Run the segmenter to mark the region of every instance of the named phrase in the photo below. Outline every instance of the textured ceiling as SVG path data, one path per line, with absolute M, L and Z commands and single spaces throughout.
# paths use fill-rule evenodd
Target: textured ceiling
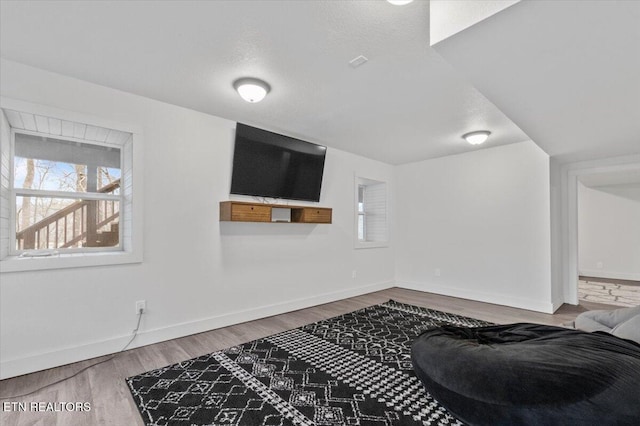
M 640 153 L 640 1 L 586 1 L 522 1 L 435 45 L 435 49 L 517 124 L 546 152 L 561 162 L 569 162 L 635 154 Z
M 461 139 L 462 133 L 482 129 L 492 130 L 493 135 L 483 148 L 526 140 L 526 135 L 429 46 L 429 3 L 421 0 L 399 8 L 382 1 L 275 1 L 149 2 L 57 2 L 2 1 L 0 13 L 0 53 L 4 58 L 163 101 L 287 134 L 395 164 L 475 150 Z M 233 80 L 247 76 L 258 77 L 270 83 L 272 91 L 263 102 L 254 105 L 242 101 L 232 88 Z M 370 60 L 355 70 L 347 63 L 360 54 Z
M 588 175 L 579 176 L 578 179 L 585 186 L 620 197 L 640 202 L 640 165 L 636 164 L 628 169 L 614 172 L 593 173 Z
M 595 173 L 579 177 L 579 179 L 585 186 L 594 188 L 601 187 L 619 186 L 622 185 L 627 186 L 631 185 L 640 188 L 640 168 L 631 168 L 627 170 L 612 172 Z
M 472 0 L 462 1 L 440 0 L 430 0 L 430 45 L 434 45 L 439 42 L 507 8 L 521 0 Z

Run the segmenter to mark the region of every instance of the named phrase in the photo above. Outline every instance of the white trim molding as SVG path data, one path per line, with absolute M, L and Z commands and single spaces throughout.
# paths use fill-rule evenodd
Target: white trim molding
M 622 272 L 610 271 L 599 269 L 590 270 L 586 269 L 579 270 L 579 275 L 587 277 L 596 278 L 614 279 L 623 280 L 640 281 L 640 273 L 634 273 Z
M 521 298 L 477 291 L 470 291 L 466 289 L 461 289 L 424 282 L 402 281 L 397 281 L 397 287 L 412 290 L 427 292 L 470 300 L 512 307 L 551 314 L 559 307 L 550 301 L 540 300 L 534 300 L 526 298 Z
M 387 281 L 334 292 L 325 293 L 315 296 L 244 310 L 237 311 L 193 321 L 139 332 L 130 349 L 220 328 L 232 325 L 306 308 L 395 287 L 395 282 Z M 131 335 L 120 335 L 109 339 L 86 343 L 86 344 L 20 358 L 4 360 L 0 363 L 0 380 L 16 376 L 118 352 L 131 337 Z M 140 327 L 144 330 L 144 316 Z M 132 324 L 135 319 L 132 315 Z

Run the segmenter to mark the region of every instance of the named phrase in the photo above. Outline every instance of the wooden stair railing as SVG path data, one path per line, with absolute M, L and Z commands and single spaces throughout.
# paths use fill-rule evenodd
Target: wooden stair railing
M 82 241 L 87 237 L 86 219 L 89 203 L 95 203 L 96 224 L 95 229 L 97 230 L 111 223 L 111 228 L 118 226 L 119 210 L 118 202 L 113 200 L 81 200 L 70 205 L 26 228 L 16 233 L 19 250 L 58 248 L 69 248 Z M 101 232 L 96 232 L 95 241 L 88 239 L 86 246 L 113 246 L 113 238 L 100 238 Z M 98 193 L 112 193 L 121 187 L 119 179 L 98 189 Z M 108 234 L 113 230 L 103 232 Z
M 69 248 L 83 240 L 86 234 L 86 230 L 81 234 L 76 236 L 72 239 L 66 242 L 58 248 Z M 119 213 L 117 212 L 105 220 L 97 223 L 97 228 L 104 226 L 110 222 L 113 221 L 119 217 Z M 118 223 L 112 223 L 110 231 L 102 232 L 98 232 L 98 234 L 101 234 L 114 232 L 114 228 L 118 229 L 117 228 Z M 95 246 L 105 246 L 103 245 L 92 245 Z

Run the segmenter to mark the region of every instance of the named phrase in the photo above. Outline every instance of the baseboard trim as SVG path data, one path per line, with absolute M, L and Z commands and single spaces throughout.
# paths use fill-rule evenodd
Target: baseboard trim
M 130 348 L 140 347 L 215 329 L 319 305 L 395 287 L 395 281 L 387 281 L 334 292 L 330 292 L 307 298 L 302 298 L 290 301 L 243 310 L 155 329 L 140 332 Z M 110 354 L 117 352 L 127 343 L 131 336 L 126 335 L 26 357 L 12 359 L 0 362 L 0 379 L 4 379 Z
M 636 273 L 631 273 L 600 270 L 601 269 L 592 270 L 588 269 L 586 270 L 579 270 L 579 276 L 591 277 L 596 278 L 603 278 L 625 280 L 636 281 L 640 281 L 640 274 Z
M 564 302 L 560 300 L 554 300 L 552 303 L 552 313 L 554 313 L 566 302 Z
M 397 287 L 431 293 L 471 300 L 494 304 L 529 310 L 539 312 L 552 314 L 557 309 L 551 301 L 542 301 L 512 297 L 497 294 L 481 292 L 442 286 L 423 282 L 401 281 L 397 281 Z

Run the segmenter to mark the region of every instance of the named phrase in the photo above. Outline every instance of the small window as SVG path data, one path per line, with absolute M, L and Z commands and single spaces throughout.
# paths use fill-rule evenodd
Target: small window
M 120 248 L 121 194 L 121 148 L 114 146 L 107 146 L 24 133 L 16 132 L 14 138 L 13 185 L 15 197 L 15 253 L 42 250 L 63 250 L 101 248 Z
M 142 262 L 143 244 L 142 208 L 143 142 L 142 129 L 133 125 L 114 122 L 101 118 L 0 97 L 0 209 L 0 273 L 134 263 Z
M 387 201 L 387 186 L 385 182 L 361 178 L 356 179 L 357 184 L 356 188 L 357 194 L 356 219 L 356 248 L 386 247 L 388 240 Z

